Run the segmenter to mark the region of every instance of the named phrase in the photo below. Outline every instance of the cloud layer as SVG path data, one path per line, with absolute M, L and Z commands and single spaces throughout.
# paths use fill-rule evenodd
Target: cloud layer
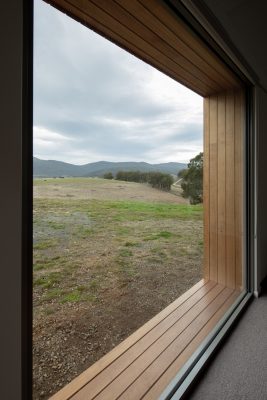
M 44 159 L 55 159 L 78 164 L 102 160 L 113 161 L 145 161 L 154 163 L 173 161 L 185 162 L 202 150 L 203 133 L 202 120 L 203 106 L 201 97 L 171 79 L 50 6 L 40 0 L 35 0 L 34 72 L 34 155 Z

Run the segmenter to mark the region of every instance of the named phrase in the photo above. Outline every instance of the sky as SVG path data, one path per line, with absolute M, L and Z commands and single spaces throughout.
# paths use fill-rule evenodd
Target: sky
M 58 160 L 76 164 L 83 164 L 99 161 L 143 161 L 151 163 L 178 162 L 187 162 L 203 149 L 203 101 L 201 97 L 137 58 L 40 0 L 35 0 L 34 45 L 34 156 L 43 159 Z

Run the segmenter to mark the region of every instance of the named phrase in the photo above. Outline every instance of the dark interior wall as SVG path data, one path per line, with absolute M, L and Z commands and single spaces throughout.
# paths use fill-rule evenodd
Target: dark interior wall
M 263 90 L 259 88 L 256 88 L 256 118 L 257 142 L 256 150 L 257 154 L 257 173 L 258 177 L 257 182 L 257 267 L 258 265 L 255 278 L 255 290 L 259 291 L 261 282 L 267 275 L 267 161 L 266 157 L 267 149 L 267 93 Z
M 0 357 L 1 363 L 0 386 L 0 399 L 13 400 L 21 400 L 21 310 L 21 236 L 22 184 L 22 140 L 22 63 L 22 1 L 0 1 L 0 46 L 1 50 L 0 99 L 1 108 L 0 115 L 1 136 L 0 157 L 1 190 L 0 203 L 0 240 L 1 245 L 0 258 L 1 277 L 0 282 Z

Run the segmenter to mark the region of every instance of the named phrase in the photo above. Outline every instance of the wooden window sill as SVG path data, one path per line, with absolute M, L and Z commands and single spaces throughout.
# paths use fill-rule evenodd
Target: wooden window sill
M 159 396 L 184 364 L 214 327 L 241 292 L 229 288 L 212 281 L 202 280 L 195 285 L 116 347 L 57 393 L 51 397 L 51 400 L 86 400 L 95 399 L 99 400 L 128 399 L 154 399 Z

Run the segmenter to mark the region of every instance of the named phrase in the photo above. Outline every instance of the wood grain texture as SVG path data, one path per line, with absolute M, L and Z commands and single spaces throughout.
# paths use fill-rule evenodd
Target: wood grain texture
M 232 91 L 226 93 L 226 174 L 227 178 L 226 189 L 226 286 L 235 288 L 235 267 L 236 269 L 235 260 L 235 213 L 235 128 L 235 109 L 234 92 Z
M 156 380 L 143 398 L 143 400 L 153 400 L 159 398 L 162 392 L 162 388 L 166 387 L 176 375 L 178 370 L 180 370 L 190 357 L 197 349 L 209 333 L 224 315 L 225 313 L 234 302 L 237 298 L 240 293 L 239 291 L 234 291 L 222 305 L 209 321 L 203 327 L 194 338 L 177 358 L 167 369 L 160 377 L 157 381 Z
M 209 222 L 209 252 L 210 274 L 210 279 L 216 281 L 217 281 L 218 277 L 217 265 L 218 259 L 218 100 L 217 96 L 210 96 L 210 120 L 209 143 L 209 169 L 210 167 L 209 176 Z M 204 209 L 206 206 L 204 203 Z
M 204 258 L 206 264 L 205 277 L 214 280 L 231 288 L 242 289 L 243 283 L 244 259 L 243 255 L 244 227 L 244 178 L 245 100 L 243 89 L 236 89 L 205 98 L 204 153 Z
M 244 199 L 244 164 L 245 120 L 245 110 L 244 108 L 245 98 L 243 90 L 235 92 L 235 238 L 236 246 L 235 244 L 236 258 L 235 262 L 236 264 L 236 274 L 235 278 L 236 282 L 235 287 L 240 290 L 243 289 L 244 283 L 243 275 L 240 266 L 244 264 L 243 254 L 244 244 L 244 206 L 245 208 Z
M 107 399 L 140 399 L 154 386 L 165 372 L 175 363 L 177 368 L 179 368 L 177 359 L 179 358 L 180 367 L 185 360 L 185 356 L 191 355 L 196 346 L 209 332 L 218 320 L 220 315 L 219 310 L 227 304 L 230 305 L 230 297 L 234 302 L 233 290 L 218 284 L 213 283 L 211 289 L 198 301 L 194 303 L 191 302 L 191 308 L 181 316 L 177 315 L 177 321 L 168 328 L 165 332 L 158 335 L 158 339 L 149 346 L 140 355 L 138 350 L 139 342 L 137 342 L 132 350 L 136 349 L 136 359 L 132 362 L 132 357 L 129 352 L 129 360 L 126 366 L 124 364 L 122 373 L 117 370 L 116 376 L 111 377 L 109 384 L 101 384 L 101 376 L 105 374 L 106 370 L 103 370 L 99 375 L 99 384 L 96 390 L 94 390 L 94 380 L 71 397 L 72 400 Z M 165 387 L 166 381 L 162 379 L 162 386 L 157 385 L 157 391 L 163 391 Z M 117 359 L 116 363 L 120 363 L 122 359 Z M 200 339 L 196 338 L 200 332 Z M 186 350 L 189 345 L 190 351 Z M 155 328 L 157 330 L 160 325 Z
M 232 292 L 232 290 L 227 288 L 224 289 L 218 285 L 218 288 L 215 296 L 215 290 L 213 295 L 206 299 L 205 308 L 202 309 L 198 308 L 199 312 L 198 314 L 192 312 L 192 317 L 191 322 L 160 355 L 154 359 L 153 363 L 147 368 L 144 371 L 128 388 L 119 398 L 125 400 L 129 399 L 136 400 L 142 398 L 143 396 L 148 390 L 160 377 L 177 358 L 177 357 L 181 355 L 185 348 L 190 345 L 191 341 L 196 337 L 203 327 L 212 317 Z M 102 399 L 101 395 L 98 399 Z M 165 386 L 162 389 L 163 392 Z
M 218 95 L 218 178 L 218 205 L 217 203 L 218 211 L 218 236 L 217 238 L 218 242 L 217 246 L 218 252 L 218 263 L 217 267 L 218 271 L 218 282 L 225 285 L 226 283 L 226 261 L 225 257 L 226 251 L 226 98 L 224 94 Z
M 96 394 L 101 392 L 101 398 L 107 398 L 111 392 L 114 397 L 116 393 L 121 392 L 127 383 L 133 380 L 137 372 L 138 374 L 150 364 L 158 354 L 164 351 L 165 347 L 174 340 L 179 332 L 191 321 L 192 315 L 192 309 L 194 309 L 195 314 L 206 304 L 207 298 L 214 296 L 221 289 L 213 282 L 209 282 L 204 289 L 197 292 L 184 303 L 173 313 L 161 323 L 157 325 L 153 331 L 143 337 L 131 348 L 122 356 L 116 360 L 113 364 L 87 385 L 78 393 L 73 398 L 73 400 L 92 399 Z
M 176 36 L 184 42 L 187 46 L 187 51 L 193 50 L 195 54 L 199 56 L 205 64 L 200 63 L 200 70 L 210 71 L 209 66 L 216 74 L 216 82 L 219 83 L 222 79 L 224 89 L 231 88 L 239 85 L 240 83 L 229 69 L 225 68 L 225 64 L 214 55 L 198 36 L 195 32 L 194 32 L 182 21 L 176 15 L 168 6 L 165 1 L 157 0 L 149 0 L 149 9 L 158 19 L 175 32 Z M 145 0 L 140 0 L 138 1 L 147 6 L 148 2 Z M 190 54 L 190 58 L 192 61 L 192 57 Z
M 210 274 L 210 256 L 209 252 L 210 244 L 210 235 L 209 231 L 210 219 L 210 183 L 209 185 L 210 179 L 210 103 L 209 98 L 205 98 L 204 101 L 204 147 L 203 170 L 203 199 L 204 211 L 203 226 L 204 232 L 203 236 L 204 242 L 204 254 L 203 261 L 204 263 L 203 268 L 204 278 L 209 280 Z

